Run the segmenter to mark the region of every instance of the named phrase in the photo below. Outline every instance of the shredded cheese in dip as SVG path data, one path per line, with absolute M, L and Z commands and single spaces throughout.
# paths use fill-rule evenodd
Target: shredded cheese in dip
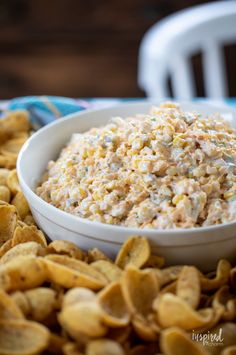
M 217 114 L 211 117 L 207 117 L 191 112 L 183 112 L 177 104 L 166 103 L 158 107 L 153 107 L 149 114 L 125 118 L 113 117 L 105 127 L 93 128 L 82 134 L 74 134 L 70 142 L 62 151 L 58 160 L 49 162 L 46 178 L 37 189 L 37 194 L 46 201 L 60 209 L 75 215 L 94 221 L 131 227 L 163 229 L 172 228 L 187 228 L 213 225 L 236 220 L 236 131 Z

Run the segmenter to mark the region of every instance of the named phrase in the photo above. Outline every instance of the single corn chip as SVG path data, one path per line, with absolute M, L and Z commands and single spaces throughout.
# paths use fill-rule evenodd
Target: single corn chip
M 43 247 L 45 247 L 47 246 L 47 242 L 45 237 L 42 231 L 41 231 L 35 226 L 27 226 L 23 225 L 23 227 L 18 226 L 15 230 L 12 240 L 12 246 L 22 243 L 31 242 L 29 241 L 35 242 L 39 244 Z
M 15 206 L 18 212 L 21 219 L 23 219 L 29 214 L 30 210 L 28 203 L 22 192 L 20 190 L 14 197 L 11 202 L 11 204 Z
M 7 291 L 24 290 L 33 288 L 42 285 L 45 281 L 47 276 L 44 264 L 41 262 L 40 258 L 36 258 L 35 256 L 28 255 L 30 256 L 18 256 L 13 259 L 8 263 L 0 265 L 0 286 Z
M 53 290 L 49 288 L 44 287 L 41 287 L 33 289 L 24 292 L 30 306 L 30 317 L 31 319 L 36 321 L 41 322 L 47 318 L 55 309 L 57 304 L 56 299 L 56 292 Z
M 2 117 L 1 124 L 7 132 L 14 135 L 17 131 L 17 133 L 22 132 L 27 132 L 30 130 L 30 126 L 29 113 L 25 110 L 16 110 L 12 111 L 9 111 L 3 119 Z
M 17 175 L 16 168 L 9 173 L 9 174 L 7 178 L 7 185 L 13 195 L 18 194 L 16 193 L 21 191 L 21 189 L 19 183 L 18 177 Z
M 113 282 L 113 281 L 117 281 L 121 278 L 122 272 L 122 271 L 118 266 L 111 262 L 106 260 L 98 260 L 96 261 L 91 263 L 90 265 L 94 268 L 100 272 L 106 277 L 108 281 Z
M 197 311 L 193 309 L 190 305 L 180 298 L 170 293 L 164 293 L 158 300 L 156 304 L 155 300 L 153 304 L 153 309 L 157 312 L 157 316 L 158 322 L 163 328 L 169 328 L 167 327 L 177 326 L 182 328 L 186 330 L 196 329 L 205 326 L 211 322 L 214 317 L 214 310 L 211 308 L 207 308 Z
M 6 155 L 0 154 L 0 168 L 13 169 L 16 167 L 17 155 Z
M 28 321 L 23 319 L 12 319 L 10 320 L 0 320 L 0 354 L 4 355 L 8 355 L 12 354 L 17 355 L 32 355 L 41 353 L 49 345 L 50 334 L 47 328 L 37 323 Z
M 103 322 L 110 327 L 123 327 L 129 324 L 130 318 L 130 314 L 127 307 L 122 291 L 121 286 L 119 282 L 113 282 L 105 287 L 102 291 L 99 292 L 98 297 L 98 301 L 102 309 L 103 313 Z
M 97 248 L 92 248 L 94 249 L 89 249 L 87 254 L 88 262 L 88 263 L 97 262 L 95 261 L 100 261 L 104 260 L 110 262 L 108 261 L 112 262 L 112 260 L 105 255 L 102 251 Z
M 213 308 L 218 308 L 223 309 L 222 319 L 225 321 L 231 321 L 235 319 L 236 317 L 236 300 L 235 296 L 231 293 L 228 285 L 224 285 L 226 286 L 223 286 L 219 289 L 217 291 L 214 295 L 212 303 Z
M 73 243 L 68 241 L 60 240 L 55 240 L 49 244 L 47 248 L 47 251 L 50 255 L 51 253 L 54 254 L 67 255 L 77 259 L 82 260 L 84 255 L 83 251 Z
M 96 294 L 91 290 L 86 288 L 80 287 L 76 287 L 71 289 L 64 295 L 62 306 L 63 308 L 77 303 L 83 302 L 87 301 L 86 302 L 92 301 L 90 302 L 96 302 Z
M 192 355 L 208 355 L 208 352 L 199 344 L 198 343 L 191 340 L 188 334 L 181 329 L 176 327 L 173 327 L 166 329 L 162 332 L 161 337 L 160 344 L 162 352 L 167 355 L 181 355 L 185 354 Z
M 20 309 L 26 318 L 28 316 L 31 310 L 31 308 L 28 300 L 25 294 L 25 292 L 19 291 L 14 291 L 16 292 L 11 293 L 11 297 L 15 303 Z
M 128 265 L 133 265 L 139 268 L 140 268 L 147 262 L 150 257 L 150 246 L 148 240 L 146 239 L 147 238 L 134 236 L 134 237 L 129 238 L 123 245 L 120 250 L 117 256 L 115 261 L 116 265 L 123 269 Z
M 231 264 L 226 260 L 223 259 L 218 262 L 216 273 L 216 276 L 213 278 L 208 278 L 200 273 L 200 279 L 201 287 L 202 291 L 208 291 L 216 289 L 224 285 L 229 281 L 231 268 Z
M 7 179 L 10 172 L 10 170 L 9 169 L 1 168 L 0 169 L 0 186 L 7 186 Z
M 103 324 L 102 315 L 102 311 L 99 305 L 95 302 L 80 302 L 67 307 L 63 308 L 59 316 L 59 321 L 62 326 L 68 333 L 72 338 L 80 342 L 81 336 L 84 336 L 94 338 L 101 337 L 105 335 L 107 331 L 107 327 Z
M 0 186 L 0 200 L 9 203 L 11 198 L 11 194 L 9 188 L 6 186 Z
M 7 140 L 4 144 L 0 146 L 0 154 L 8 156 L 9 155 L 14 157 L 17 156 L 21 148 L 27 139 L 28 137 L 26 138 L 23 137 L 19 138 L 15 138 Z
M 126 303 L 131 314 L 139 314 L 143 316 L 147 316 L 152 310 L 152 305 L 154 300 L 157 296 L 159 288 L 154 272 L 150 269 L 146 270 L 140 270 L 133 266 L 128 266 L 124 272 L 121 281 L 122 290 Z
M 34 256 L 41 255 L 43 250 L 40 244 L 39 244 L 35 242 L 25 242 L 27 243 L 19 244 L 14 246 L 8 251 L 4 254 L 0 260 L 0 264 L 5 264 L 11 261 L 15 258 L 19 256 L 27 256 L 29 255 Z
M 200 288 L 200 282 L 199 273 L 197 269 L 195 267 L 191 266 L 184 266 L 181 272 L 177 281 L 176 294 L 179 297 L 188 303 L 191 307 L 195 309 L 198 307 L 200 300 L 201 289 Z
M 0 320 L 5 319 L 15 319 L 24 318 L 24 315 L 21 310 L 18 306 L 17 304 L 4 290 L 0 289 Z
M 107 284 L 107 279 L 101 273 L 82 261 L 75 259 L 62 255 L 49 255 L 44 258 L 44 263 L 46 267 L 48 278 L 49 281 L 54 282 L 61 286 L 66 288 L 79 287 L 86 287 L 95 290 L 101 289 L 103 287 Z
M 17 220 L 17 212 L 14 206 L 6 205 L 0 205 L 0 246 L 8 240 L 12 238 L 16 226 Z

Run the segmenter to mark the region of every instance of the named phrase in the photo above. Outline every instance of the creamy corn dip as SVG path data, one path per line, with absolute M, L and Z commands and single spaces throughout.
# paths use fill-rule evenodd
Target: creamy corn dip
M 185 228 L 206 226 L 218 224 L 236 220 L 236 131 L 218 115 L 208 117 L 191 112 L 184 112 L 177 104 L 166 103 L 158 107 L 151 108 L 150 113 L 127 118 L 113 117 L 105 127 L 93 128 L 82 134 L 75 133 L 68 144 L 62 151 L 57 161 L 49 162 L 46 176 L 41 184 L 37 189 L 37 194 L 47 202 L 64 211 L 94 221 L 131 227 L 163 229 L 172 228 Z

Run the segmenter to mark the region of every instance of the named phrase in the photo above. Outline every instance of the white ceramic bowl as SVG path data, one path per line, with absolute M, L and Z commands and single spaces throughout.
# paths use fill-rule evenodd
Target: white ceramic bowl
M 126 117 L 133 114 L 148 112 L 152 103 L 146 102 L 117 105 L 111 108 L 91 110 L 70 115 L 51 124 L 41 129 L 26 142 L 19 155 L 17 166 L 18 175 L 22 189 L 27 199 L 35 219 L 41 229 L 52 239 L 65 239 L 73 242 L 85 249 L 97 247 L 112 256 L 117 252 L 123 242 L 131 235 L 142 235 L 147 237 L 150 241 L 153 251 L 164 256 L 168 264 L 194 264 L 205 270 L 212 270 L 220 258 L 234 259 L 236 248 L 236 222 L 214 226 L 188 229 L 166 230 L 146 230 L 108 225 L 102 223 L 94 222 L 71 215 L 56 208 L 44 201 L 33 192 L 39 179 L 45 170 L 49 160 L 57 158 L 61 149 L 68 142 L 73 132 L 83 132 L 92 127 L 104 125 L 113 116 L 118 116 Z M 219 107 L 196 103 L 183 103 L 182 107 L 187 110 L 191 110 L 207 114 L 218 112 L 225 115 L 236 123 L 236 113 L 226 107 Z

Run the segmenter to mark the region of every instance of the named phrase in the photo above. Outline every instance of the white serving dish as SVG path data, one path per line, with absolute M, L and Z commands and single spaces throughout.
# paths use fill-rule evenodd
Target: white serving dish
M 52 206 L 44 201 L 33 192 L 39 179 L 45 170 L 49 160 L 57 158 L 61 149 L 68 142 L 73 132 L 83 132 L 92 127 L 104 125 L 113 116 L 119 116 L 126 117 L 133 114 L 147 112 L 153 103 L 146 101 L 123 104 L 108 108 L 96 110 L 90 110 L 73 114 L 52 123 L 36 132 L 25 144 L 20 152 L 17 164 L 18 175 L 22 189 L 27 199 L 35 219 L 39 226 L 52 240 L 59 239 L 65 239 L 73 242 L 85 249 L 96 247 L 100 248 L 106 253 L 112 256 L 117 252 L 123 242 L 131 235 L 142 235 L 149 238 L 154 253 L 163 255 L 166 259 L 167 264 L 193 264 L 198 266 L 204 271 L 213 269 L 220 258 L 226 258 L 232 262 L 236 254 L 236 222 L 214 226 L 188 229 L 166 230 L 146 230 L 108 225 L 102 223 L 94 222 L 71 215 Z M 226 115 L 227 119 L 232 119 L 233 124 L 236 125 L 236 112 L 225 106 L 215 106 L 199 103 L 183 103 L 182 107 L 187 110 L 209 114 L 216 112 Z

